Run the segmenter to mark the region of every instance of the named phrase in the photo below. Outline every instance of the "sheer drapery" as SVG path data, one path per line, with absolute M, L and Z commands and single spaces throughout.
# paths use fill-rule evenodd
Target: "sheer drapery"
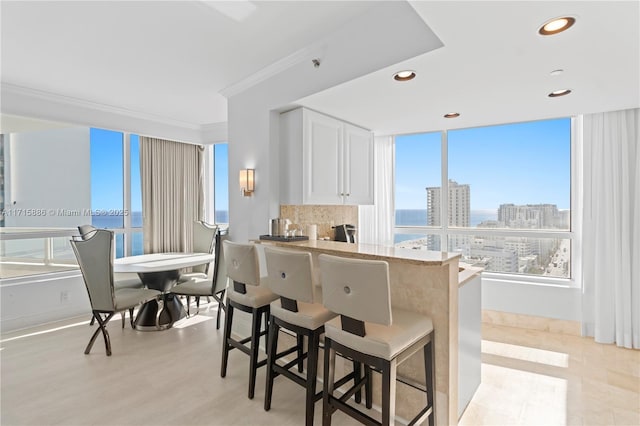
M 204 207 L 203 178 L 203 150 L 201 146 L 147 137 L 140 137 L 140 152 L 143 211 L 144 253 L 183 251 L 189 251 L 192 245 L 193 222 L 201 219 Z
M 387 245 L 393 245 L 394 183 L 394 145 L 392 136 L 376 136 L 374 140 L 374 162 L 375 166 L 374 181 L 374 206 L 359 206 L 359 219 L 358 240 L 363 243 L 371 243 Z
M 612 343 L 629 348 L 640 348 L 640 141 L 640 109 L 584 115 L 582 168 L 583 193 L 582 236 L 583 240 L 582 267 L 583 301 L 583 334 L 593 336 L 599 343 Z

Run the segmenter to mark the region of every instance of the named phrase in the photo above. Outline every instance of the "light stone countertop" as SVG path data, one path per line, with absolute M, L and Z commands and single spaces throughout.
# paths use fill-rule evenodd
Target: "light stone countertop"
M 475 267 L 468 264 L 461 263 L 459 264 L 458 285 L 460 287 L 472 281 L 472 279 L 482 272 L 484 269 L 480 267 Z
M 307 249 L 311 252 L 315 252 L 336 255 L 347 255 L 351 254 L 358 255 L 359 258 L 365 258 L 375 260 L 391 260 L 404 262 L 419 265 L 427 265 L 440 266 L 448 263 L 455 259 L 461 257 L 460 253 L 452 253 L 432 251 L 417 250 L 401 248 L 390 246 L 357 243 L 355 244 L 333 241 L 321 240 L 314 240 L 291 242 L 284 242 L 268 240 L 254 240 L 257 242 L 271 244 L 285 248 L 294 246 Z

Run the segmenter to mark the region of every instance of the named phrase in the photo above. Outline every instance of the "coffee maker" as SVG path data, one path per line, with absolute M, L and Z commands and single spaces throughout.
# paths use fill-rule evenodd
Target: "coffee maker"
M 335 236 L 334 240 L 337 241 L 352 243 L 356 243 L 356 226 L 351 224 L 342 224 L 333 227 L 335 230 Z

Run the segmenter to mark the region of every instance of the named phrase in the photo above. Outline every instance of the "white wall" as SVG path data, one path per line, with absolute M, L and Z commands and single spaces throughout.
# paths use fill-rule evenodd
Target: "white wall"
M 295 101 L 309 95 L 437 48 L 441 44 L 408 3 L 399 3 L 394 8 L 374 8 L 326 37 L 310 55 L 276 75 L 228 99 L 229 185 L 229 208 L 230 238 L 235 241 L 244 241 L 255 238 L 268 231 L 268 220 L 279 215 L 279 168 L 288 166 L 279 162 L 279 127 L 278 112 L 292 106 Z M 238 178 L 239 170 L 245 168 L 256 168 L 256 190 L 251 198 L 240 196 Z M 310 61 L 317 57 L 322 64 L 316 69 Z M 409 33 L 416 37 L 405 37 Z
M 482 309 L 499 311 L 519 314 L 537 316 L 562 320 L 581 321 L 581 289 L 573 287 L 535 284 L 488 278 L 482 278 Z
M 91 220 L 90 217 L 65 215 L 59 210 L 68 210 L 74 212 L 82 212 L 91 209 L 90 163 L 90 139 L 89 128 L 73 127 L 60 129 L 15 133 L 9 135 L 8 153 L 5 152 L 6 174 L 5 187 L 7 191 L 5 199 L 5 208 L 17 213 L 5 217 L 5 227 L 73 227 Z M 27 215 L 23 212 L 29 209 L 36 210 Z
M 46 275 L 4 280 L 0 283 L 0 307 L 1 311 L 0 324 L 0 332 L 6 332 L 86 314 L 86 320 L 90 319 L 91 309 L 86 289 L 79 271 L 77 272 L 58 274 L 54 276 Z

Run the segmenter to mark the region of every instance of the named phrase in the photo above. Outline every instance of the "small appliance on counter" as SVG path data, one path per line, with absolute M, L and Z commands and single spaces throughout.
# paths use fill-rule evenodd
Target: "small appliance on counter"
M 337 241 L 352 243 L 356 243 L 356 226 L 349 224 L 342 224 L 333 227 L 335 230 L 335 236 L 334 240 Z
M 270 219 L 270 235 L 275 237 L 276 236 L 286 236 L 288 228 L 291 223 L 290 219 L 282 218 Z

